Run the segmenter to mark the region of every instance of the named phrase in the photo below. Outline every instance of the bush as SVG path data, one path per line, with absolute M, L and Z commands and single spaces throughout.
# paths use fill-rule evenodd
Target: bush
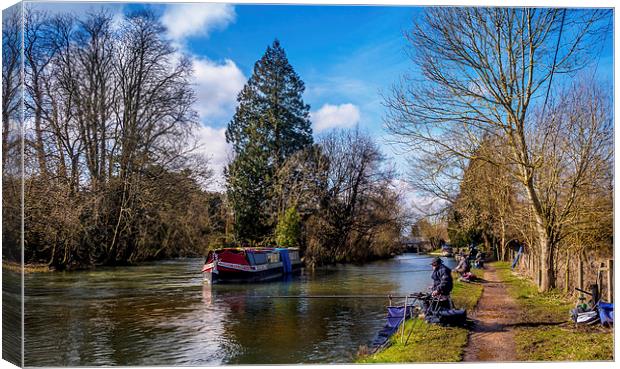
M 295 246 L 299 244 L 299 240 L 301 236 L 301 219 L 295 207 L 289 207 L 284 214 L 279 220 L 276 229 L 276 242 L 278 246 L 287 247 Z

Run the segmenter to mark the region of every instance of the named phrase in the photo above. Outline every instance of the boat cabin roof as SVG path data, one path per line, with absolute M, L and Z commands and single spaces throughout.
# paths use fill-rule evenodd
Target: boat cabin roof
M 231 247 L 227 247 L 229 248 L 224 248 L 213 250 L 217 253 L 226 252 L 224 251 L 233 252 L 265 252 L 269 252 L 278 251 L 279 248 L 271 247 L 236 247 L 238 248 Z M 297 251 L 300 249 L 296 248 L 288 248 L 289 250 L 293 251 Z

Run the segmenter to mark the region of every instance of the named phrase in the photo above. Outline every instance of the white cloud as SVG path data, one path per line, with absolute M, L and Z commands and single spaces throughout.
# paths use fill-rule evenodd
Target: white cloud
M 313 122 L 313 129 L 316 133 L 333 128 L 349 128 L 355 126 L 360 121 L 360 112 L 358 107 L 352 104 L 349 103 L 338 105 L 324 104 L 319 110 L 311 113 L 311 118 Z
M 391 181 L 394 188 L 401 196 L 401 203 L 404 207 L 404 209 L 412 215 L 416 217 L 422 216 L 428 214 L 433 214 L 438 212 L 446 206 L 446 201 L 431 195 L 422 193 L 416 190 L 410 183 L 402 179 L 396 178 Z
M 212 30 L 224 28 L 235 20 L 236 14 L 233 6 L 229 4 L 172 4 L 167 6 L 161 20 L 168 30 L 168 34 L 176 41 L 181 41 L 185 38 L 192 36 L 207 36 Z
M 209 165 L 213 171 L 213 183 L 208 189 L 220 191 L 225 188 L 225 180 L 223 172 L 225 167 L 232 152 L 232 146 L 226 143 L 225 134 L 226 128 L 215 128 L 208 126 L 201 126 L 196 133 L 196 139 L 199 146 L 198 151 L 199 152 L 207 156 L 210 160 Z
M 232 118 L 236 104 L 236 99 L 238 94 L 244 86 L 246 79 L 242 72 L 232 60 L 226 59 L 223 64 L 217 63 L 207 59 L 194 58 L 193 62 L 195 89 L 197 100 L 196 108 L 202 120 L 217 120 L 220 124 Z

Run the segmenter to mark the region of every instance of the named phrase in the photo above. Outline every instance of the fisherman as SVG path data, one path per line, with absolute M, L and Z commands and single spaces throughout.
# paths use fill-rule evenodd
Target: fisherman
M 471 267 L 466 257 L 462 255 L 461 256 L 457 265 L 457 267 L 453 270 L 458 273 L 462 276 L 463 274 L 471 272 L 470 271 Z
M 480 252 L 477 256 L 474 263 L 475 263 L 475 267 L 479 269 L 483 269 L 484 267 L 484 261 L 486 256 L 484 252 Z
M 469 251 L 468 258 L 470 261 L 474 261 L 476 259 L 478 252 L 477 248 L 476 247 L 472 242 L 470 245 Z
M 444 265 L 442 259 L 436 256 L 431 263 L 433 270 L 431 277 L 433 281 L 431 296 L 438 300 L 439 306 L 446 308 L 450 308 L 450 296 L 453 286 L 453 281 L 450 269 Z

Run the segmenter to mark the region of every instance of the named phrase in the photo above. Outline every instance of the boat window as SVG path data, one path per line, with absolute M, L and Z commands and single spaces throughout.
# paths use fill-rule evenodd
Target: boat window
M 276 263 L 280 261 L 280 254 L 278 253 L 272 253 L 268 254 L 268 259 L 269 263 Z
M 253 259 L 252 261 L 251 259 L 252 264 L 257 265 L 263 264 L 267 263 L 267 254 L 263 253 L 251 253 L 247 255 L 252 255 Z

